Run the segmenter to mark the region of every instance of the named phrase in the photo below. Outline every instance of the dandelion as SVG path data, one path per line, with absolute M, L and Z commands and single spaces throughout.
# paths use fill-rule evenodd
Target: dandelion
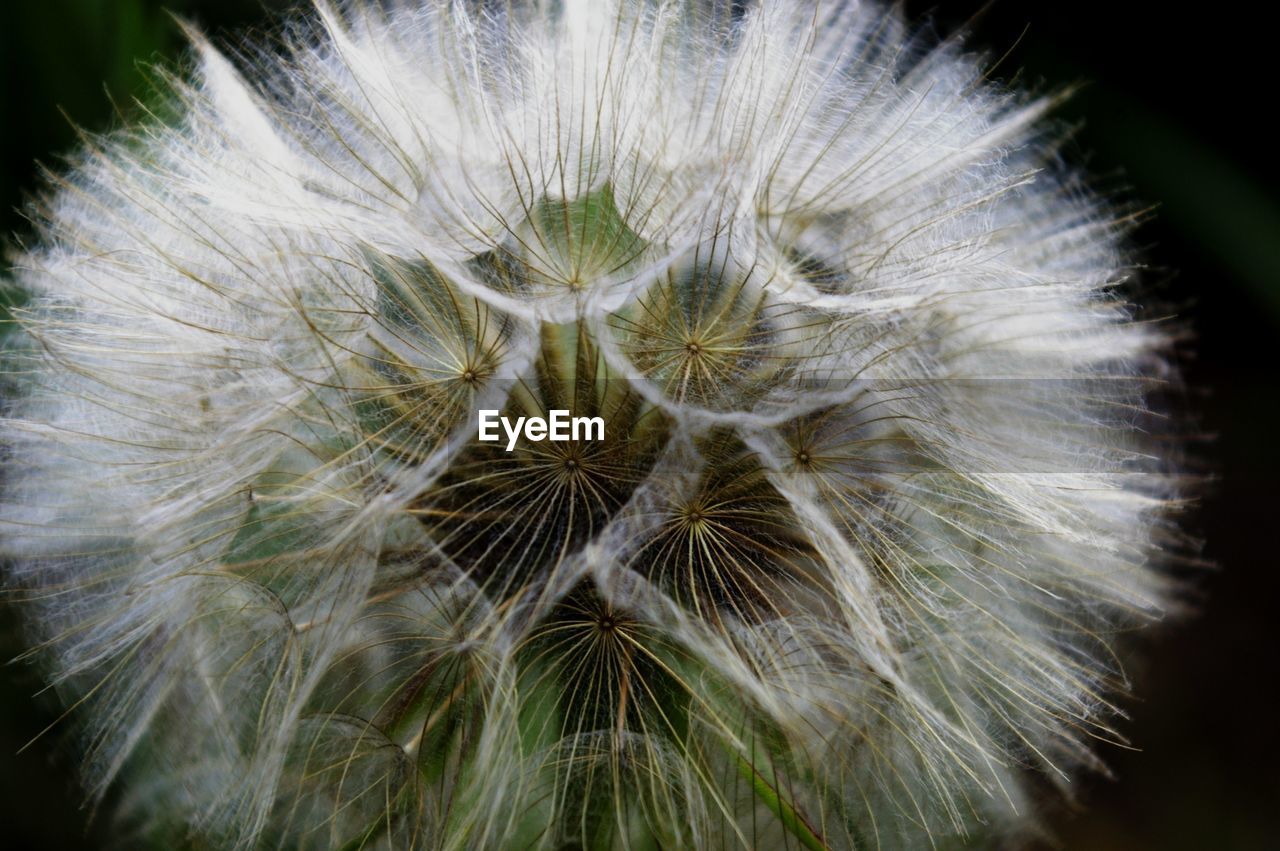
M 1166 376 L 1164 330 L 1139 321 L 1121 293 L 1133 267 L 1122 243 L 1126 225 L 1060 164 L 1042 118 L 1053 102 L 998 88 L 957 44 L 927 45 L 889 9 L 836 0 L 350 3 L 318 6 L 274 45 L 224 55 L 194 32 L 195 73 L 167 80 L 160 117 L 88 144 L 36 210 L 37 241 L 15 260 L 16 282 L 31 294 L 10 356 L 4 536 L 36 649 L 75 726 L 91 793 L 118 788 L 120 835 L 207 847 L 374 848 L 913 848 L 1016 841 L 1033 829 L 1036 793 L 1095 763 L 1088 743 L 1109 737 L 1116 634 L 1159 612 L 1166 590 L 1158 567 L 1173 494 L 1167 464 L 1146 440 L 1148 383 Z M 480 413 L 527 425 L 496 442 L 477 439 Z M 527 423 L 548 419 L 604 425 L 552 440 Z

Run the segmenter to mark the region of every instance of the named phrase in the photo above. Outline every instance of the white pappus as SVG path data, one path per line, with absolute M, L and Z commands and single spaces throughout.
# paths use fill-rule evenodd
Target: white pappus
M 1054 98 L 1030 98 L 987 81 L 982 58 L 920 39 L 894 10 L 845 0 L 608 0 L 360 2 L 320 3 L 270 45 L 225 55 L 193 31 L 195 72 L 170 78 L 163 115 L 90 143 L 39 202 L 34 243 L 15 258 L 15 282 L 30 294 L 8 355 L 2 535 L 38 659 L 68 706 L 93 795 L 119 784 L 121 835 L 222 848 L 908 848 L 1006 844 L 1034 830 L 1035 789 L 1096 763 L 1089 742 L 1109 736 L 1110 699 L 1124 684 L 1113 653 L 1116 634 L 1160 613 L 1170 592 L 1159 569 L 1172 534 L 1173 466 L 1146 436 L 1150 384 L 1169 379 L 1167 332 L 1127 303 L 1126 213 L 1107 209 L 1058 158 L 1042 119 Z M 477 441 L 477 411 L 516 420 L 555 413 L 603 425 L 599 439 Z

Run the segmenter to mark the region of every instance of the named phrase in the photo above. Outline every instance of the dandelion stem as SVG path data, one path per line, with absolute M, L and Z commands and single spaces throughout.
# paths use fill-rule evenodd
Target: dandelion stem
M 762 775 L 753 762 L 738 755 L 736 763 L 743 776 L 751 782 L 754 792 L 769 809 L 781 822 L 786 829 L 801 842 L 803 846 L 811 851 L 830 851 L 830 847 L 810 825 L 794 804 L 790 801 Z

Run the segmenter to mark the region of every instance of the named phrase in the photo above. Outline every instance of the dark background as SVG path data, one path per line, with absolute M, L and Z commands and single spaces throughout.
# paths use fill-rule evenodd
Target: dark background
M 980 10 L 975 2 L 906 3 L 909 14 L 947 34 L 962 26 L 972 29 L 971 45 L 1003 59 L 994 76 L 1049 90 L 1080 81 L 1087 84 L 1057 115 L 1077 129 L 1067 153 L 1087 166 L 1103 188 L 1156 209 L 1137 236 L 1150 266 L 1144 285 L 1196 332 L 1182 363 L 1200 419 L 1194 452 L 1216 479 L 1189 518 L 1213 567 L 1196 581 L 1195 615 L 1144 634 L 1127 665 L 1140 698 L 1123 702 L 1130 718 L 1120 726 L 1135 748 L 1101 747 L 1114 776 L 1077 779 L 1078 805 L 1051 813 L 1048 827 L 1066 849 L 1259 849 L 1280 847 L 1280 739 L 1274 693 L 1280 692 L 1280 580 L 1274 566 L 1280 532 L 1275 496 L 1280 480 L 1280 388 L 1273 372 L 1280 319 L 1280 147 L 1274 27 L 1239 2 L 1202 5 L 1183 15 L 1171 3 L 997 1 Z M 137 63 L 179 57 L 183 40 L 165 8 L 224 36 L 246 27 L 266 27 L 279 3 L 221 0 L 12 0 L 0 14 L 0 80 L 0 232 L 7 241 L 23 237 L 25 223 L 16 209 L 38 184 L 35 158 L 52 165 L 75 144 L 71 122 L 93 130 L 107 129 L 129 113 L 131 97 L 146 94 Z M 39 681 L 25 665 L 0 668 L 0 844 L 8 848 L 98 848 L 108 844 L 107 819 L 90 819 L 74 780 L 74 764 L 52 734 L 18 755 L 17 750 L 56 718 L 53 707 L 32 698 Z M 12 611 L 0 607 L 0 660 L 19 653 Z

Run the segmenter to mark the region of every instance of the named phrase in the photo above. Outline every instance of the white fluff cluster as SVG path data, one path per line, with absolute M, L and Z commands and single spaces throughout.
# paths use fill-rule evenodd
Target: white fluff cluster
M 977 58 L 917 42 L 894 12 L 858 2 L 627 0 L 352 2 L 290 29 L 286 47 L 228 58 L 199 38 L 193 81 L 172 80 L 172 115 L 94 143 L 46 197 L 36 247 L 17 258 L 17 282 L 32 294 L 9 372 L 19 390 L 3 425 L 7 482 L 0 523 L 55 685 L 74 709 L 91 787 L 122 784 L 123 827 L 169 841 L 289 848 L 910 848 L 1003 840 L 1028 828 L 1029 789 L 1091 761 L 1087 741 L 1106 734 L 1114 633 L 1159 610 L 1162 581 L 1153 567 L 1171 493 L 1143 434 L 1145 381 L 1162 375 L 1162 330 L 1136 322 L 1115 288 L 1128 274 L 1118 223 L 1057 164 L 1038 124 L 1047 105 L 990 85 Z M 512 453 L 475 441 L 477 409 L 540 414 L 555 407 L 606 419 L 604 441 L 520 443 Z

